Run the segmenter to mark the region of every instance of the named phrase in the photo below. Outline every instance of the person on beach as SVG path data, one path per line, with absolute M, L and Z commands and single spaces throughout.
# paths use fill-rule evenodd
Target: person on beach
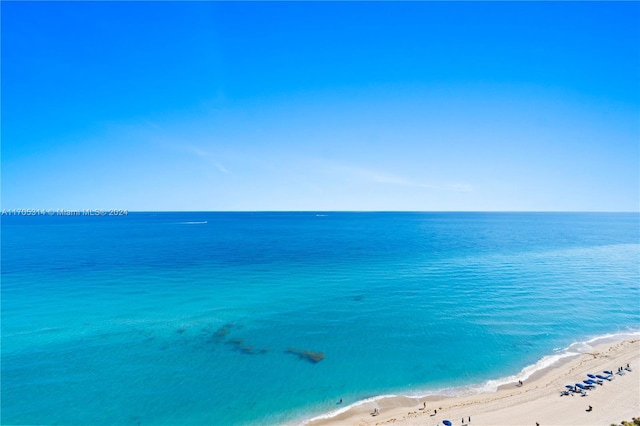
M 587 410 L 585 411 L 590 412 L 592 411 L 592 407 L 593 406 L 589 405 Z

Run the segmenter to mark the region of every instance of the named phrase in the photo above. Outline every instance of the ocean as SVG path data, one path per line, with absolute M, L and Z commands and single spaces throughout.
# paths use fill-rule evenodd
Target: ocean
M 637 333 L 640 328 L 640 216 L 636 213 L 382 213 L 311 212 L 269 213 L 180 212 L 176 213 L 130 213 L 125 216 L 2 216 L 1 268 L 1 424 L 6 425 L 253 425 L 299 423 L 344 406 L 384 394 L 424 395 L 489 390 L 508 379 L 521 378 L 559 358 L 588 347 L 589 341 L 600 336 Z

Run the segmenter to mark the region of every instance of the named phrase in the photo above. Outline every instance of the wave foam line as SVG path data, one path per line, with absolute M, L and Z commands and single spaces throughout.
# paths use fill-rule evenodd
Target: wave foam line
M 388 394 L 384 395 L 380 395 L 373 397 L 357 401 L 353 404 L 347 405 L 339 409 L 305 420 L 300 423 L 300 426 L 305 425 L 313 421 L 330 419 L 350 410 L 352 408 L 372 403 L 376 403 L 376 401 L 389 398 L 394 398 L 400 396 L 393 394 Z
M 550 367 L 567 358 L 576 357 L 589 351 L 598 344 L 630 339 L 640 336 L 640 330 L 629 330 L 629 331 L 611 334 L 600 335 L 584 341 L 575 342 L 551 355 L 546 355 L 533 364 L 526 366 L 517 374 L 487 381 L 479 385 L 473 385 L 456 388 L 443 389 L 436 392 L 423 395 L 418 396 L 420 397 L 437 395 L 448 396 L 459 396 L 491 392 L 496 392 L 500 386 L 515 383 L 520 380 L 524 381 L 530 378 L 534 374 Z
M 553 354 L 545 356 L 535 363 L 525 367 L 517 374 L 487 381 L 481 384 L 461 387 L 443 388 L 436 390 L 413 394 L 397 395 L 381 395 L 361 400 L 352 404 L 319 416 L 304 420 L 299 425 L 303 426 L 315 420 L 324 420 L 333 418 L 345 412 L 354 407 L 371 403 L 383 399 L 401 396 L 415 399 L 436 396 L 451 397 L 493 392 L 497 391 L 500 386 L 526 380 L 539 371 L 549 368 L 563 359 L 578 356 L 589 351 L 598 344 L 640 337 L 640 330 L 629 330 L 629 331 L 611 334 L 600 335 L 585 341 L 575 342 Z

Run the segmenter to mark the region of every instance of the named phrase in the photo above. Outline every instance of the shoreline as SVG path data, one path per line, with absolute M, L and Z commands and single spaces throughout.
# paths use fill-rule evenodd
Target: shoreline
M 539 361 L 522 369 L 518 374 L 488 381 L 483 384 L 407 395 L 381 395 L 361 400 L 347 406 L 291 424 L 314 426 L 329 425 L 377 425 L 397 423 L 413 425 L 437 425 L 447 418 L 456 426 L 464 416 L 466 425 L 470 415 L 474 424 L 508 425 L 521 424 L 541 425 L 558 424 L 576 425 L 595 424 L 612 424 L 640 416 L 640 341 L 640 332 L 634 331 L 596 337 L 585 342 L 575 342 L 560 352 L 542 357 Z M 617 380 L 599 386 L 586 397 L 558 397 L 566 384 L 580 383 L 587 378 L 586 373 L 601 374 L 603 370 L 616 370 L 629 362 L 633 371 L 623 376 L 614 375 Z M 587 412 L 577 406 L 608 406 L 607 412 Z M 575 418 L 566 418 L 566 407 L 572 407 L 577 414 Z M 518 386 L 518 380 L 524 380 L 524 386 Z M 513 416 L 528 418 L 517 421 Z M 372 415 L 375 409 L 380 410 L 377 416 Z M 615 386 L 625 381 L 627 386 Z M 585 417 L 582 412 L 590 415 Z

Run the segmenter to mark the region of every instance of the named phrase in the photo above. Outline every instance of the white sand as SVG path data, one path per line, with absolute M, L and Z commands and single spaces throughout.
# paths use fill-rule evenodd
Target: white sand
M 309 422 L 309 426 L 330 425 L 386 425 L 390 424 L 442 426 L 444 419 L 450 420 L 454 426 L 462 425 L 462 417 L 469 426 L 484 425 L 503 425 L 507 426 L 534 425 L 538 422 L 541 426 L 558 425 L 574 425 L 583 426 L 592 425 L 607 426 L 640 417 L 640 339 L 598 345 L 588 352 L 564 362 L 559 363 L 535 374 L 520 387 L 514 383 L 500 387 L 498 391 L 461 397 L 432 397 L 420 399 L 404 397 L 392 397 L 354 406 L 347 411 L 329 419 L 320 419 Z M 586 373 L 601 374 L 603 370 L 615 371 L 629 363 L 633 371 L 621 376 L 614 373 L 615 379 L 589 392 L 588 396 L 559 396 L 566 384 L 580 383 L 587 378 Z M 379 406 L 380 414 L 374 417 L 370 414 Z M 590 412 L 585 411 L 590 404 L 594 409 Z M 426 410 L 421 409 L 426 400 Z

